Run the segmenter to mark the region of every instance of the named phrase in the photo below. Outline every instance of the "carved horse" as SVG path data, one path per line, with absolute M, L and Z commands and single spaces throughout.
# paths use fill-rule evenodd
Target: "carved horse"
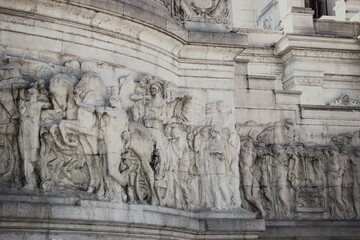
M 95 116 L 98 114 L 97 109 L 106 105 L 103 95 L 105 91 L 105 87 L 99 77 L 93 74 L 87 74 L 89 75 L 84 75 L 74 89 L 74 99 L 78 107 L 76 119 L 72 120 L 67 119 L 61 120 L 58 125 L 53 125 L 50 132 L 59 148 L 67 148 L 56 138 L 55 129 L 59 128 L 64 144 L 70 147 L 77 147 L 78 143 L 69 139 L 68 134 L 74 134 L 78 135 L 80 144 L 81 144 L 84 150 L 85 154 L 94 155 L 98 154 L 98 147 L 97 145 L 99 133 L 98 118 L 101 116 Z M 157 199 L 154 187 L 154 174 L 150 164 L 151 159 L 154 149 L 154 141 L 149 130 L 140 124 L 132 122 L 129 125 L 130 138 L 128 144 L 128 148 L 133 151 L 138 158 L 141 166 L 144 172 L 149 185 L 152 198 L 152 204 L 157 204 Z M 71 99 L 59 98 L 57 99 L 59 106 L 67 106 L 67 102 L 60 102 L 63 101 L 71 101 Z M 118 183 L 124 187 L 124 181 Z M 87 191 L 92 191 L 95 189 L 91 189 Z M 126 179 L 122 175 L 121 178 Z

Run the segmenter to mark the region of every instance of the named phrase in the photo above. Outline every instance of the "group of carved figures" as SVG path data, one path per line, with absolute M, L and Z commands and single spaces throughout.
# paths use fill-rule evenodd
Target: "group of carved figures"
M 277 122 L 258 131 L 238 131 L 241 138 L 240 166 L 241 186 L 241 192 L 243 199 L 243 206 L 250 210 L 258 212 L 259 216 L 271 219 L 300 219 L 304 218 L 315 219 L 345 219 L 360 218 L 360 203 L 359 199 L 360 189 L 359 185 L 360 157 L 360 131 L 336 136 L 327 144 L 322 145 L 311 142 L 302 141 L 301 133 L 294 125 L 293 120 L 287 119 L 284 125 Z
M 46 81 L 36 78 L 24 80 L 19 68 L 12 65 L 3 65 L 0 70 L 0 89 L 1 93 L 0 104 L 0 158 L 0 182 L 3 187 L 18 187 L 24 190 L 61 191 L 73 192 L 84 197 L 94 197 L 131 203 L 144 203 L 182 209 L 227 209 L 240 207 L 238 156 L 239 144 L 234 122 L 228 116 L 221 101 L 206 104 L 203 125 L 191 125 L 187 119 L 189 104 L 192 100 L 188 93 L 180 91 L 171 83 L 145 75 L 135 79 L 131 76 L 121 77 L 115 86 L 105 86 L 104 81 L 95 73 L 79 71 L 78 76 L 64 72 L 55 73 Z M 224 119 L 232 122 L 224 125 Z
M 141 203 L 188 210 L 204 209 L 227 210 L 243 207 L 258 213 L 259 217 L 274 219 L 313 218 L 339 219 L 360 217 L 360 132 L 335 136 L 328 145 L 322 145 L 303 141 L 300 132 L 292 120 L 287 119 L 284 124 L 277 122 L 264 127 L 252 122 L 236 125 L 233 113 L 227 111 L 222 101 L 208 102 L 203 108 L 203 118 L 195 124 L 187 119 L 195 112 L 191 107 L 192 97 L 169 82 L 146 75 L 129 75 L 116 80 L 114 85 L 108 87 L 97 74 L 77 69 L 53 73 L 46 81 L 36 77 L 22 75 L 18 67 L 8 64 L 0 67 L 0 187 L 5 188 L 18 188 L 29 191 L 68 192 L 86 198 L 92 197 L 129 203 Z

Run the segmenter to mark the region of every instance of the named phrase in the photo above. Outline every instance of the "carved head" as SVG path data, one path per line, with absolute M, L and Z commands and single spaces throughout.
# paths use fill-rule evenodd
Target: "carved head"
M 291 119 L 286 119 L 285 121 L 285 125 L 287 129 L 292 128 L 290 127 L 294 126 L 294 121 Z
M 341 153 L 343 154 L 347 154 L 351 151 L 350 150 L 348 146 L 342 146 L 341 149 Z
M 32 85 L 38 88 L 44 89 L 45 87 L 45 80 L 43 79 L 37 79 Z
M 152 79 L 152 77 L 150 76 L 146 76 L 142 78 L 138 83 L 141 88 L 146 88 Z
M 206 106 L 206 114 L 209 114 L 217 112 L 217 107 L 215 103 L 207 103 Z
M 37 100 L 38 94 L 38 90 L 35 88 L 30 88 L 28 91 L 28 95 L 30 103 L 31 102 L 36 102 Z
M 140 121 L 140 117 L 141 117 L 139 108 L 135 106 L 133 106 L 130 110 L 132 118 L 132 119 L 134 122 L 138 122 Z
M 266 145 L 263 143 L 258 143 L 256 146 L 257 155 L 260 156 L 262 156 L 266 154 Z
M 181 137 L 186 138 L 187 134 L 186 128 L 182 125 L 178 124 L 173 124 L 172 127 L 171 133 L 174 138 Z
M 251 141 L 249 141 L 251 140 L 247 141 L 244 143 L 244 147 L 248 149 L 253 148 L 253 145 Z
M 330 155 L 334 155 L 338 150 L 338 147 L 335 145 L 330 145 L 328 151 Z
M 281 145 L 277 144 L 275 144 L 272 146 L 272 150 L 274 154 L 280 154 L 282 151 L 283 150 Z
M 316 157 L 323 155 L 323 152 L 321 147 L 317 146 L 315 149 L 314 154 L 315 152 L 315 156 L 318 156 Z
M 201 128 L 199 133 L 202 137 L 207 139 L 209 136 L 209 129 L 206 127 L 202 127 L 204 128 Z
M 224 102 L 222 101 L 217 101 L 216 104 L 216 108 L 218 112 L 223 112 L 225 107 L 224 106 Z
M 212 128 L 211 130 L 210 128 L 210 135 L 212 138 L 216 138 L 216 137 L 220 136 L 221 132 L 220 129 L 216 128 Z
M 122 102 L 121 98 L 118 96 L 111 96 L 109 100 L 110 106 L 114 108 L 121 106 Z
M 354 148 L 354 152 L 355 156 L 360 157 L 360 147 L 359 146 Z
M 150 88 L 150 92 L 152 96 L 155 96 L 161 93 L 161 87 L 160 83 L 153 83 Z
M 305 151 L 305 146 L 301 143 L 299 143 L 296 148 L 296 150 L 300 155 L 304 155 Z

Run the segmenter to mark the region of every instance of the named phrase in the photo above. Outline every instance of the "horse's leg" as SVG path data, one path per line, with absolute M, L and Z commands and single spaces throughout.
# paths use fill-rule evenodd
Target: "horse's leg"
M 119 153 L 108 153 L 108 165 L 109 175 L 115 179 L 122 187 L 125 187 L 127 185 L 127 181 L 124 176 L 120 173 L 119 168 L 119 166 L 121 162 L 121 154 Z
M 98 175 L 96 171 L 95 160 L 93 155 L 85 155 L 86 161 L 88 167 L 90 178 L 89 186 L 87 190 L 88 193 L 94 193 L 97 187 Z
M 62 120 L 59 125 L 59 129 L 64 141 L 66 145 L 74 147 L 78 146 L 77 145 L 77 144 L 73 142 L 71 142 L 67 134 L 67 129 L 75 129 L 80 126 L 77 123 L 79 122 L 75 121 L 76 123 L 72 120 Z
M 150 157 L 149 155 L 149 158 L 144 158 L 140 157 L 141 165 L 148 181 L 149 182 L 150 190 L 152 198 L 151 203 L 153 205 L 157 205 L 158 201 L 156 193 L 154 186 L 155 179 L 154 177 L 154 173 L 149 163 Z

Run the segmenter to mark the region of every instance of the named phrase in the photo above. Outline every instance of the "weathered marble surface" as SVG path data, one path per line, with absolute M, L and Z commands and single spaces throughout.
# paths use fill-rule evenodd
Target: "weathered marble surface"
M 160 239 L 187 239 L 191 240 L 204 239 L 253 239 L 257 237 L 260 231 L 264 230 L 265 224 L 263 220 L 254 219 L 254 214 L 242 209 L 238 209 L 231 212 L 200 212 L 194 213 L 186 211 L 161 207 L 103 202 L 91 200 L 82 200 L 76 197 L 34 195 L 30 196 L 12 192 L 8 192 L 6 196 L 0 194 L 0 204 L 3 210 L 0 215 L 0 239 L 35 239 L 39 240 L 46 239 L 107 239 Z
M 123 202 L 157 205 L 181 209 L 211 209 L 222 210 L 240 207 L 238 156 L 240 142 L 235 130 L 235 121 L 225 109 L 222 101 L 208 103 L 204 107 L 203 118 L 198 118 L 196 122 L 190 120 L 195 113 L 192 97 L 188 92 L 177 88 L 173 83 L 150 76 L 134 73 L 120 77 L 115 85 L 107 86 L 98 74 L 83 70 L 80 62 L 72 61 L 65 64 L 68 73 L 53 73 L 47 82 L 37 77 L 32 83 L 23 80 L 19 69 L 10 64 L 2 66 L 2 76 L 3 90 L 1 118 L 5 120 L 2 124 L 4 140 L 9 133 L 12 138 L 3 144 L 3 176 L 13 176 L 4 179 L 3 183 L 16 184 L 25 190 L 62 191 L 83 191 L 101 198 Z M 14 143 L 19 144 L 19 150 L 9 148 Z M 43 66 L 34 75 L 41 75 L 41 71 L 47 71 Z M 76 70 L 79 74 L 69 74 Z
M 5 238 L 31 236 L 25 231 L 30 227 L 37 231 L 62 228 L 66 240 L 78 237 L 67 232 L 73 222 L 60 223 L 76 211 L 80 214 L 74 218 L 87 225 L 95 222 L 119 236 L 138 239 L 131 222 L 135 221 L 146 237 L 157 239 L 159 235 L 177 239 L 227 239 L 255 238 L 264 228 L 264 218 L 272 235 L 261 234 L 262 238 L 318 237 L 315 230 L 304 225 L 318 221 L 323 232 L 332 227 L 331 221 L 339 220 L 340 234 L 358 225 L 359 209 L 358 195 L 359 135 L 359 42 L 354 37 L 359 29 L 357 24 L 343 22 L 330 30 L 331 21 L 318 21 L 319 29 L 306 36 L 267 30 L 238 29 L 238 33 L 217 33 L 228 30 L 231 19 L 227 9 L 232 1 L 158 1 L 149 2 L 71 0 L 67 1 L 36 0 L 0 1 L 0 178 L 2 207 L 10 211 L 2 216 L 1 225 Z M 57 208 L 61 222 L 50 222 L 48 213 Z M 26 221 L 20 215 L 41 219 L 39 226 Z M 76 233 L 90 231 L 101 232 L 95 227 L 89 229 L 80 224 Z M 47 214 L 40 216 L 31 210 L 35 205 Z M 348 231 L 346 237 L 357 237 L 357 231 Z M 116 231 L 109 221 L 125 228 Z M 324 233 L 324 238 L 342 236 Z M 339 34 L 330 38 L 323 33 Z M 118 217 L 111 214 L 119 209 Z M 20 228 L 24 234 L 13 232 Z M 152 223 L 151 231 L 145 226 Z M 336 33 L 340 25 L 343 31 Z M 43 237 L 35 234 L 35 240 Z M 56 239 L 56 232 L 50 236 Z M 310 233 L 305 236 L 300 231 Z

